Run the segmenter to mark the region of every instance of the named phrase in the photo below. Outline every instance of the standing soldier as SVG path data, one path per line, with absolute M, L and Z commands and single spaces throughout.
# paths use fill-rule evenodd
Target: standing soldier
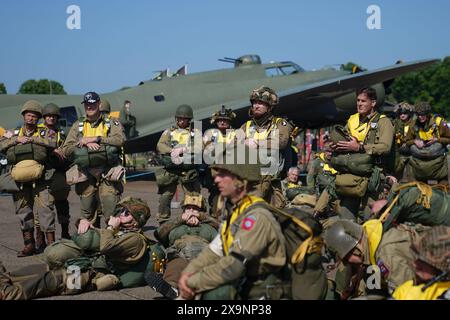
M 105 99 L 104 98 L 101 102 L 100 106 L 100 110 L 101 114 L 105 117 L 109 117 L 111 112 L 111 107 L 109 101 Z
M 93 222 L 98 223 L 96 215 L 97 201 L 100 201 L 102 210 L 106 223 L 113 213 L 123 191 L 122 178 L 125 170 L 120 164 L 120 151 L 125 139 L 122 128 L 118 120 L 113 120 L 101 115 L 99 108 L 100 104 L 100 96 L 94 92 L 89 92 L 84 95 L 83 103 L 87 117 L 81 117 L 72 127 L 60 151 L 66 158 L 70 157 L 77 166 L 73 166 L 67 173 L 67 177 L 75 186 L 76 193 L 80 196 L 81 204 L 81 216 Z
M 346 218 L 353 219 L 358 215 L 359 211 L 365 209 L 370 198 L 377 201 L 383 190 L 382 172 L 386 172 L 394 136 L 394 128 L 389 118 L 376 111 L 377 97 L 375 89 L 369 87 L 358 90 L 357 99 L 357 112 L 348 119 L 344 131 L 349 133 L 348 140 L 334 141 L 333 148 L 341 156 L 332 158 L 332 167 L 343 174 L 336 175 L 336 192 L 340 199 L 340 205 Z M 367 172 L 360 172 L 367 167 Z
M 446 153 L 447 149 L 446 147 L 450 142 L 450 130 L 445 119 L 432 113 L 431 105 L 425 102 L 419 102 L 415 108 L 417 118 L 412 128 L 408 132 L 406 139 L 406 143 L 411 149 L 412 156 L 410 161 L 413 175 L 416 180 L 431 184 L 439 183 L 448 185 L 448 166 Z
M 8 159 L 8 163 L 13 165 L 11 173 L 14 180 L 20 185 L 20 189 L 13 193 L 13 199 L 16 209 L 16 213 L 20 219 L 24 242 L 24 249 L 18 253 L 18 257 L 23 257 L 35 254 L 34 220 L 33 211 L 36 211 L 39 217 L 41 230 L 46 233 L 47 241 L 50 244 L 55 241 L 55 216 L 53 204 L 48 202 L 49 196 L 48 182 L 46 179 L 49 175 L 48 171 L 49 167 L 48 164 L 47 149 L 56 147 L 55 142 L 49 140 L 45 137 L 45 133 L 41 131 L 37 124 L 42 115 L 42 107 L 40 103 L 33 100 L 29 100 L 23 106 L 21 110 L 24 121 L 23 126 L 14 130 L 14 133 L 9 134 L 10 138 L 5 139 L 0 142 L 0 152 L 6 153 Z
M 229 146 L 237 142 L 237 138 L 236 131 L 231 126 L 231 122 L 237 115 L 230 109 L 225 109 L 225 105 L 222 105 L 221 109 L 213 114 L 211 118 L 211 124 L 216 125 L 217 128 L 210 129 L 205 132 L 203 138 L 204 153 L 213 159 L 217 151 L 219 154 Z M 211 170 L 206 170 L 206 187 L 209 191 L 208 203 L 209 205 L 211 216 L 217 216 L 217 204 L 219 192 L 212 179 Z
M 66 182 L 66 175 L 65 173 L 68 168 L 67 162 L 54 152 L 49 157 L 49 165 L 55 170 L 50 183 L 50 204 L 55 205 L 58 221 L 61 226 L 61 238 L 70 239 L 69 228 L 69 224 L 70 218 L 68 196 L 70 191 L 70 187 Z M 45 132 L 45 136 L 49 139 L 56 142 L 56 146 L 57 148 L 61 147 L 66 137 L 64 131 L 59 127 L 58 122 L 61 115 L 59 107 L 55 104 L 51 103 L 44 106 L 43 110 L 44 126 L 41 130 Z
M 414 107 L 406 102 L 401 103 L 396 105 L 394 109 L 395 115 L 396 113 L 396 118 L 393 123 L 394 124 L 395 140 L 395 151 L 396 155 L 395 164 L 395 175 L 398 180 L 400 180 L 405 177 L 409 181 L 409 166 L 410 152 L 409 148 L 406 144 L 406 137 L 408 132 L 413 128 L 414 124 L 413 113 L 414 115 Z M 405 169 L 407 170 L 405 174 Z
M 176 125 L 164 131 L 159 140 L 157 146 L 158 153 L 162 156 L 164 167 L 156 172 L 156 179 L 158 187 L 158 193 L 161 195 L 159 201 L 158 222 L 162 223 L 168 220 L 171 214 L 170 207 L 171 201 L 177 189 L 178 183 L 181 183 L 184 192 L 195 192 L 200 193 L 201 188 L 196 167 L 194 163 L 194 156 L 201 154 L 202 146 L 202 136 L 199 130 L 192 128 L 191 123 L 193 116 L 193 111 L 190 106 L 185 104 L 178 107 L 175 114 Z
M 268 87 L 262 86 L 253 90 L 250 96 L 251 107 L 249 113 L 251 119 L 242 125 L 241 128 L 245 133 L 245 142 L 250 148 L 259 149 L 267 149 L 269 158 L 271 157 L 271 165 L 270 172 L 262 176 L 258 187 L 258 191 L 265 200 L 277 208 L 283 208 L 286 204 L 282 193 L 280 180 L 282 171 L 285 165 L 285 153 L 290 150 L 290 146 L 291 134 L 294 128 L 292 124 L 282 118 L 277 117 L 272 114 L 273 109 L 278 103 L 278 97 L 274 90 Z M 274 159 L 277 161 L 276 168 L 272 168 Z

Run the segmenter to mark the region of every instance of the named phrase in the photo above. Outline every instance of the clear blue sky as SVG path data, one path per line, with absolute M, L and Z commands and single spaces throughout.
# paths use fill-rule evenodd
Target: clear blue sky
M 353 61 L 369 69 L 390 65 L 399 59 L 406 61 L 428 58 L 442 58 L 450 54 L 450 1 L 362 0 L 325 1 L 279 0 L 275 1 L 255 0 L 230 0 L 226 1 L 206 0 L 154 0 L 150 1 L 48 0 L 33 1 L 17 0 L 0 3 L 0 82 L 4 82 L 9 93 L 16 93 L 21 83 L 28 79 L 49 78 L 61 82 L 69 94 L 80 94 L 93 89 L 102 93 L 134 85 L 153 76 L 153 71 L 169 67 L 172 72 L 187 62 L 189 73 L 231 67 L 216 60 L 225 56 L 234 57 L 249 53 L 258 53 L 264 62 L 275 60 L 292 60 L 306 69 L 316 69 L 326 65 L 337 64 Z M 367 7 L 373 3 L 381 8 L 381 30 L 370 30 L 366 27 Z M 73 3 L 81 8 L 81 30 L 66 29 L 67 7 Z

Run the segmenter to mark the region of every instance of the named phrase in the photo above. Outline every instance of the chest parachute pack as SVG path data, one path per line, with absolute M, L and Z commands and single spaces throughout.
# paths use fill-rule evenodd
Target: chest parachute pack
M 90 150 L 86 147 L 76 148 L 72 154 L 72 161 L 76 164 L 81 168 L 109 167 L 113 167 L 119 164 L 121 152 L 120 148 L 110 145 L 102 144 L 98 150 Z M 111 125 L 109 117 L 104 120 L 105 131 L 100 136 L 107 136 L 110 130 Z M 84 119 L 82 116 L 79 121 L 79 134 L 83 137 Z

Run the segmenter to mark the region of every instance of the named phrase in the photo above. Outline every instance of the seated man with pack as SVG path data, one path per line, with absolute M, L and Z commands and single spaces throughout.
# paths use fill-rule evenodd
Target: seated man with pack
M 84 95 L 83 103 L 87 117 L 81 117 L 78 122 L 74 123 L 64 143 L 60 149 L 60 153 L 73 161 L 74 165 L 66 172 L 67 184 L 75 184 L 75 191 L 80 196 L 81 206 L 81 216 L 98 224 L 96 215 L 98 200 L 101 204 L 101 208 L 106 222 L 113 213 L 123 191 L 123 177 L 126 169 L 121 165 L 121 149 L 125 140 L 122 126 L 117 119 L 111 119 L 101 114 L 99 108 L 101 102 L 98 94 L 94 92 L 89 92 Z
M 206 213 L 206 204 L 202 195 L 195 193 L 186 194 L 182 206 L 183 211 L 182 215 L 171 219 L 160 226 L 155 232 L 155 238 L 168 249 L 166 250 L 167 258 L 167 264 L 163 274 L 149 270 L 144 277 L 148 285 L 167 298 L 174 299 L 178 296 L 178 291 L 177 287 L 179 279 L 183 270 L 193 258 L 197 257 L 202 250 L 207 247 L 217 234 L 218 221 Z
M 178 283 L 181 299 L 192 299 L 197 295 L 206 300 L 225 299 L 280 299 L 285 298 L 306 299 L 320 299 L 325 296 L 327 289 L 327 281 L 321 265 L 320 254 L 321 247 L 320 226 L 308 213 L 297 213 L 296 209 L 280 210 L 268 204 L 261 198 L 253 195 L 261 173 L 261 165 L 249 161 L 253 159 L 249 154 L 253 149 L 245 148 L 238 153 L 246 156 L 244 161 L 237 161 L 238 150 L 234 149 L 234 153 L 224 164 L 213 164 L 215 182 L 225 200 L 225 210 L 218 234 L 214 239 L 183 271 Z M 279 217 L 278 222 L 273 215 Z
M 118 203 L 115 216 L 109 219 L 107 229 L 97 229 L 86 219 L 80 220 L 78 228 L 78 234 L 73 236 L 71 240 L 63 239 L 47 247 L 44 253 L 48 266 L 44 265 L 29 266 L 7 274 L 6 269 L 0 270 L 0 298 L 7 300 L 26 300 L 57 295 L 69 295 L 94 290 L 100 291 L 133 287 L 145 285 L 144 276 L 145 272 L 149 270 L 163 272 L 165 254 L 162 248 L 156 243 L 147 238 L 142 232 L 142 228 L 150 217 L 150 210 L 147 204 L 141 199 L 127 197 Z
M 49 165 L 48 156 L 56 146 L 55 142 L 48 139 L 38 125 L 38 121 L 42 116 L 42 107 L 40 103 L 34 100 L 29 100 L 22 106 L 21 113 L 24 121 L 23 126 L 4 134 L 4 138 L 0 143 L 0 151 L 7 154 L 8 164 L 12 165 L 11 171 L 1 176 L 0 182 L 2 191 L 12 192 L 16 213 L 20 220 L 24 243 L 24 249 L 18 253 L 18 257 L 30 256 L 36 253 L 35 245 L 34 230 L 35 225 L 33 211 L 39 216 L 40 226 L 45 233 L 48 243 L 53 243 L 55 239 L 55 216 L 54 205 L 49 202 L 50 195 L 48 189 L 53 173 Z
M 419 102 L 415 107 L 417 118 L 413 126 L 408 132 L 406 138 L 406 145 L 410 146 L 411 156 L 410 164 L 412 169 L 412 173 L 415 179 L 430 184 L 436 184 L 438 183 L 448 185 L 448 179 L 447 146 L 450 142 L 450 130 L 445 119 L 439 116 L 432 114 L 432 109 L 429 103 L 423 102 Z
M 349 117 L 345 127 L 340 131 L 341 135 L 336 138 L 330 137 L 333 141 L 332 148 L 334 152 L 331 162 L 333 168 L 339 172 L 336 176 L 335 183 L 329 185 L 335 188 L 335 193 L 340 200 L 342 218 L 355 219 L 366 206 L 370 199 L 377 200 L 383 192 L 384 173 L 389 172 L 388 168 L 394 136 L 394 129 L 390 119 L 376 111 L 377 97 L 375 89 L 369 87 L 359 90 L 357 96 L 357 113 Z M 369 217 L 362 217 L 363 221 Z

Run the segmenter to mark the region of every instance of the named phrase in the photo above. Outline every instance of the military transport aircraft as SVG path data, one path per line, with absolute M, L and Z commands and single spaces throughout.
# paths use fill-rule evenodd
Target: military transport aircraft
M 189 104 L 194 108 L 194 120 L 202 120 L 204 130 L 209 126 L 209 118 L 222 104 L 236 112 L 237 116 L 234 125 L 238 126 L 248 118 L 249 96 L 252 89 L 262 85 L 269 86 L 276 90 L 280 97 L 280 103 L 275 112 L 292 120 L 300 127 L 317 127 L 332 124 L 342 120 L 350 114 L 355 112 L 355 89 L 371 85 L 378 91 L 378 105 L 384 105 L 385 91 L 396 77 L 432 64 L 438 60 L 424 60 L 405 63 L 401 62 L 388 67 L 370 71 L 352 72 L 327 68 L 315 71 L 306 71 L 295 63 L 288 61 L 263 64 L 259 56 L 254 54 L 236 58 L 224 58 L 219 61 L 234 63 L 234 68 L 225 69 L 182 75 L 175 77 L 158 77 L 153 80 L 141 82 L 138 86 L 100 95 L 110 102 L 113 111 L 119 109 L 125 100 L 132 100 L 132 113 L 137 119 L 137 128 L 139 136 L 127 141 L 125 148 L 127 153 L 154 150 L 161 132 L 172 125 L 176 108 L 182 104 Z M 26 100 L 35 99 L 44 104 L 52 101 L 62 107 L 61 125 L 70 127 L 82 113 L 82 95 L 0 95 L 0 125 L 6 128 L 16 127 L 20 120 L 20 107 Z M 96 87 L 89 90 L 95 91 Z

